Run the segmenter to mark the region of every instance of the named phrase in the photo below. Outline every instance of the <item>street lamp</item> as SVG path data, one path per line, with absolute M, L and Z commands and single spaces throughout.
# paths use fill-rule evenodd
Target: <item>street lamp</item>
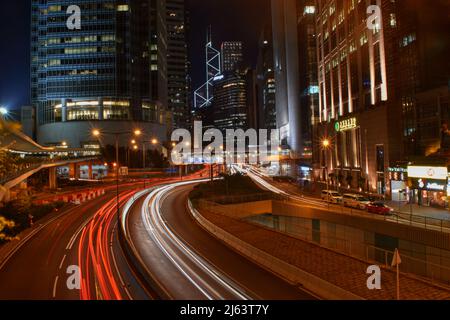
M 329 181 L 328 164 L 328 156 L 327 158 L 328 152 L 329 147 L 330 149 L 331 144 L 330 140 L 326 138 L 322 140 L 322 146 L 324 151 L 325 162 L 325 166 L 326 178 L 327 192 L 329 189 Z
M 93 129 L 92 131 L 92 135 L 97 138 L 101 136 L 103 134 L 107 135 L 111 135 L 115 136 L 116 162 L 112 164 L 115 169 L 116 173 L 116 199 L 117 213 L 118 219 L 120 216 L 120 211 L 119 190 L 119 170 L 120 166 L 119 159 L 119 137 L 122 135 L 128 135 L 132 132 L 127 131 L 121 132 L 102 132 L 98 129 Z M 132 133 L 136 136 L 140 136 L 142 132 L 138 129 L 135 129 Z
M 150 143 L 151 145 L 155 146 L 160 145 L 158 146 L 164 147 L 164 146 L 160 144 L 159 140 L 156 138 L 152 138 L 149 142 L 145 141 L 142 143 L 143 157 L 143 169 L 147 168 L 146 167 L 146 152 L 147 152 L 146 148 L 146 144 Z
M 2 116 L 6 116 L 8 113 L 8 109 L 7 109 L 4 107 L 0 107 L 0 113 Z

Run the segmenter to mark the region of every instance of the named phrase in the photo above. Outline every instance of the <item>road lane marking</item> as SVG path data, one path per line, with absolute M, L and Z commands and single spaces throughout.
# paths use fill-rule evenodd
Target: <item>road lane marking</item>
M 61 271 L 64 262 L 66 258 L 66 255 L 64 255 L 60 263 L 59 268 Z
M 56 276 L 53 288 L 53 298 L 56 298 L 56 293 L 57 285 L 59 277 L 60 276 Z

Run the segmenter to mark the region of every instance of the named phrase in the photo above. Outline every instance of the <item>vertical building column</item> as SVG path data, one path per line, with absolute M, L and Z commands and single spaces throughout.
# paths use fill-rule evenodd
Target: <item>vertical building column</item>
M 98 111 L 99 112 L 98 117 L 99 120 L 104 120 L 104 110 L 103 99 L 101 98 L 98 99 L 99 104 Z
M 73 163 L 69 165 L 69 177 L 73 179 L 77 179 L 77 181 L 80 177 L 80 167 L 77 163 Z
M 67 120 L 67 101 L 66 99 L 62 99 L 62 122 L 66 122 Z
M 93 179 L 93 167 L 92 163 L 89 163 L 88 166 L 88 179 L 91 180 Z
M 49 188 L 52 189 L 56 189 L 57 187 L 57 169 L 56 167 L 53 167 L 49 168 Z

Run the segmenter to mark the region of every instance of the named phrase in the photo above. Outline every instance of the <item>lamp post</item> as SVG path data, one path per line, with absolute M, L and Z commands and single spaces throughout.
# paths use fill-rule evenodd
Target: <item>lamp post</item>
M 329 190 L 329 185 L 328 166 L 328 150 L 331 144 L 329 139 L 326 139 L 322 140 L 322 146 L 324 151 L 325 168 L 327 191 Z
M 123 135 L 135 134 L 133 135 L 137 137 L 138 137 L 142 134 L 141 130 L 137 129 L 136 129 L 132 132 L 127 131 L 121 132 L 102 132 L 98 129 L 94 129 L 92 132 L 92 135 L 97 138 L 98 138 L 103 135 L 113 135 L 115 138 L 115 152 L 116 162 L 112 165 L 115 167 L 116 177 L 116 201 L 117 213 L 118 219 L 120 216 L 120 211 L 119 190 L 119 170 L 120 166 L 119 159 L 119 137 Z
M 146 148 L 145 148 L 147 143 L 153 145 L 153 146 L 157 146 L 158 145 L 162 147 L 163 146 L 159 143 L 158 139 L 154 138 L 150 141 L 145 141 L 142 143 L 143 155 L 143 169 L 147 168 L 146 167 Z

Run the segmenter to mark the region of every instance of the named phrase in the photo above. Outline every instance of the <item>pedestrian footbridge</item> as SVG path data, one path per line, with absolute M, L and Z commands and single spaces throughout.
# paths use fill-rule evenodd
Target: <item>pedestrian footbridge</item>
M 87 164 L 91 172 L 92 165 L 99 161 L 100 153 L 100 149 L 89 149 L 58 147 L 46 147 L 40 145 L 21 132 L 19 125 L 0 119 L 0 202 L 6 202 L 10 200 L 10 190 L 25 181 L 30 177 L 41 170 L 48 169 L 49 173 L 49 185 L 50 189 L 56 189 L 56 168 L 63 166 L 69 166 L 69 170 L 71 178 L 76 178 L 79 173 L 79 166 Z

